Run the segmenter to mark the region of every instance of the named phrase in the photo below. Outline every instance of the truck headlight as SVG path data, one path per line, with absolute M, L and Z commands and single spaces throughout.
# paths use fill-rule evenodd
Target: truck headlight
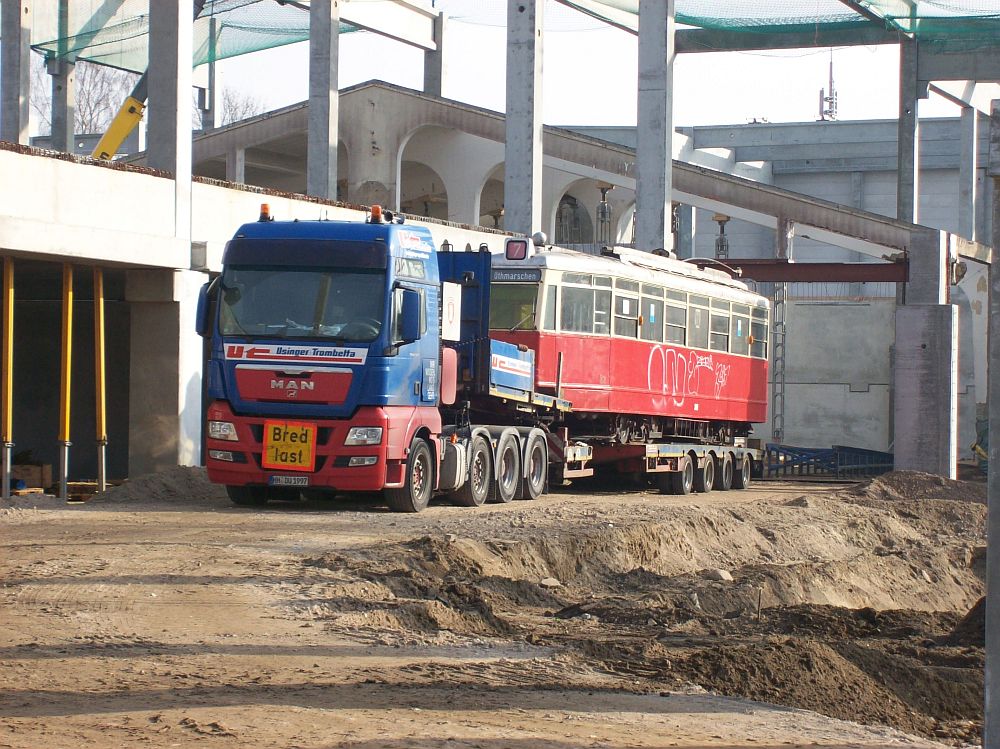
M 213 439 L 229 441 L 238 441 L 235 425 L 231 422 L 219 421 L 208 421 L 208 436 Z
M 383 427 L 352 427 L 348 433 L 344 443 L 347 446 L 376 445 L 381 443 L 383 431 Z

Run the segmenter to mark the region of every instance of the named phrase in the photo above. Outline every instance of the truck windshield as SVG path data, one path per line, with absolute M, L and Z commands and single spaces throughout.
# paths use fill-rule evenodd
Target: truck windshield
M 537 284 L 503 284 L 493 284 L 491 291 L 489 328 L 496 330 L 533 330 L 537 328 L 535 310 L 539 287 Z
M 385 275 L 381 270 L 240 266 L 227 266 L 220 281 L 220 332 L 225 336 L 254 336 L 331 339 L 348 342 L 370 342 L 377 338 L 381 330 L 384 313 Z

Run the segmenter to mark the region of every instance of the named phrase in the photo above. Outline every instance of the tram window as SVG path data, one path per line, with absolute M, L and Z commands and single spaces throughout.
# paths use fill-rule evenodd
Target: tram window
M 709 301 L 708 297 L 695 295 L 690 295 L 689 301 L 692 306 L 698 306 L 709 307 Z
M 587 288 L 579 288 L 563 286 L 562 289 L 560 311 L 560 327 L 562 331 L 571 332 L 590 333 L 594 332 L 594 290 Z
M 545 296 L 543 320 L 543 329 L 549 331 L 556 331 L 556 325 L 557 297 L 558 287 L 553 285 L 545 286 Z
M 687 303 L 687 296 L 685 292 L 677 291 L 668 289 L 666 292 L 666 296 L 668 300 L 679 302 L 685 304 Z
M 747 317 L 751 316 L 750 315 L 750 306 L 744 305 L 734 303 L 732 306 L 732 313 L 735 315 L 739 315 Z
M 517 330 L 536 330 L 535 309 L 536 301 L 539 287 L 535 284 L 494 284 L 492 288 L 490 303 L 490 329 Z
M 662 298 L 664 291 L 661 287 L 655 286 L 651 286 L 646 284 L 642 284 L 642 294 L 645 296 L 649 296 L 657 298 Z
M 750 321 L 749 317 L 734 314 L 731 319 L 730 336 L 730 351 L 735 354 L 743 355 L 745 356 L 749 354 L 749 346 Z M 736 309 L 739 305 L 734 305 L 734 313 Z
M 752 312 L 752 316 L 754 320 L 762 320 L 766 322 L 768 317 L 768 312 L 767 308 L 761 307 L 757 308 L 754 308 Z
M 658 341 L 663 341 L 663 315 L 664 305 L 662 299 L 642 296 L 640 336 L 643 340 Z
M 730 310 L 730 304 L 728 301 L 713 299 L 711 303 L 712 310 L 719 310 L 724 311 L 728 314 Z
M 610 288 L 612 285 L 612 280 L 610 277 L 602 276 L 595 276 L 593 281 L 595 286 L 601 287 L 605 287 Z
M 709 342 L 709 310 L 696 307 L 689 308 L 688 325 L 688 345 L 694 348 L 698 348 L 707 349 Z
M 639 300 L 635 298 L 619 295 L 615 297 L 615 306 L 614 335 L 636 338 L 638 334 Z
M 665 340 L 668 342 L 683 345 L 686 343 L 686 318 L 687 312 L 685 308 L 671 306 L 667 306 L 665 312 L 666 329 L 665 330 Z
M 592 285 L 592 276 L 588 274 L 574 273 L 563 273 L 563 283 L 570 284 L 575 284 L 588 286 Z
M 615 281 L 615 288 L 627 291 L 638 293 L 640 285 L 638 282 L 617 278 Z
M 726 352 L 729 348 L 729 315 L 725 315 L 717 314 L 713 312 L 711 316 L 711 325 L 710 348 L 716 351 Z
M 594 321 L 594 332 L 600 334 L 607 335 L 610 331 L 610 326 L 612 293 L 610 290 L 595 290 Z
M 767 345 L 768 339 L 768 327 L 766 321 L 759 321 L 755 319 L 751 323 L 751 333 L 753 340 L 750 349 L 751 356 L 757 358 L 768 359 L 768 349 Z

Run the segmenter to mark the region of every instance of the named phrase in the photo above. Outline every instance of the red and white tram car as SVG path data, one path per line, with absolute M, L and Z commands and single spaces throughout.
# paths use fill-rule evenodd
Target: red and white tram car
M 528 241 L 509 240 L 506 258 L 494 257 L 490 305 L 490 337 L 533 349 L 536 359 L 536 386 L 540 391 L 558 395 L 573 403 L 565 422 L 572 433 L 618 444 L 688 441 L 706 444 L 732 444 L 748 435 L 752 424 L 767 420 L 769 300 L 721 271 L 697 268 L 680 260 L 622 248 L 607 250 L 600 256 L 556 248 L 533 249 Z

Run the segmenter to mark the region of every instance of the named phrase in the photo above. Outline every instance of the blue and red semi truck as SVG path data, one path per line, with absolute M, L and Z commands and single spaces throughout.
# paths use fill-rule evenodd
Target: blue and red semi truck
M 210 340 L 206 441 L 207 474 L 241 506 L 305 495 L 382 492 L 391 510 L 420 512 L 436 494 L 464 506 L 541 496 L 550 483 L 591 475 L 596 465 L 645 475 L 666 494 L 747 487 L 762 455 L 750 429 L 767 418 L 768 301 L 728 275 L 657 255 L 616 248 L 597 256 L 547 246 L 525 238 L 506 238 L 503 253 L 438 249 L 430 232 L 374 207 L 366 221 L 274 221 L 262 210 L 261 220 L 242 226 L 225 248 L 222 273 L 201 291 L 198 332 Z

